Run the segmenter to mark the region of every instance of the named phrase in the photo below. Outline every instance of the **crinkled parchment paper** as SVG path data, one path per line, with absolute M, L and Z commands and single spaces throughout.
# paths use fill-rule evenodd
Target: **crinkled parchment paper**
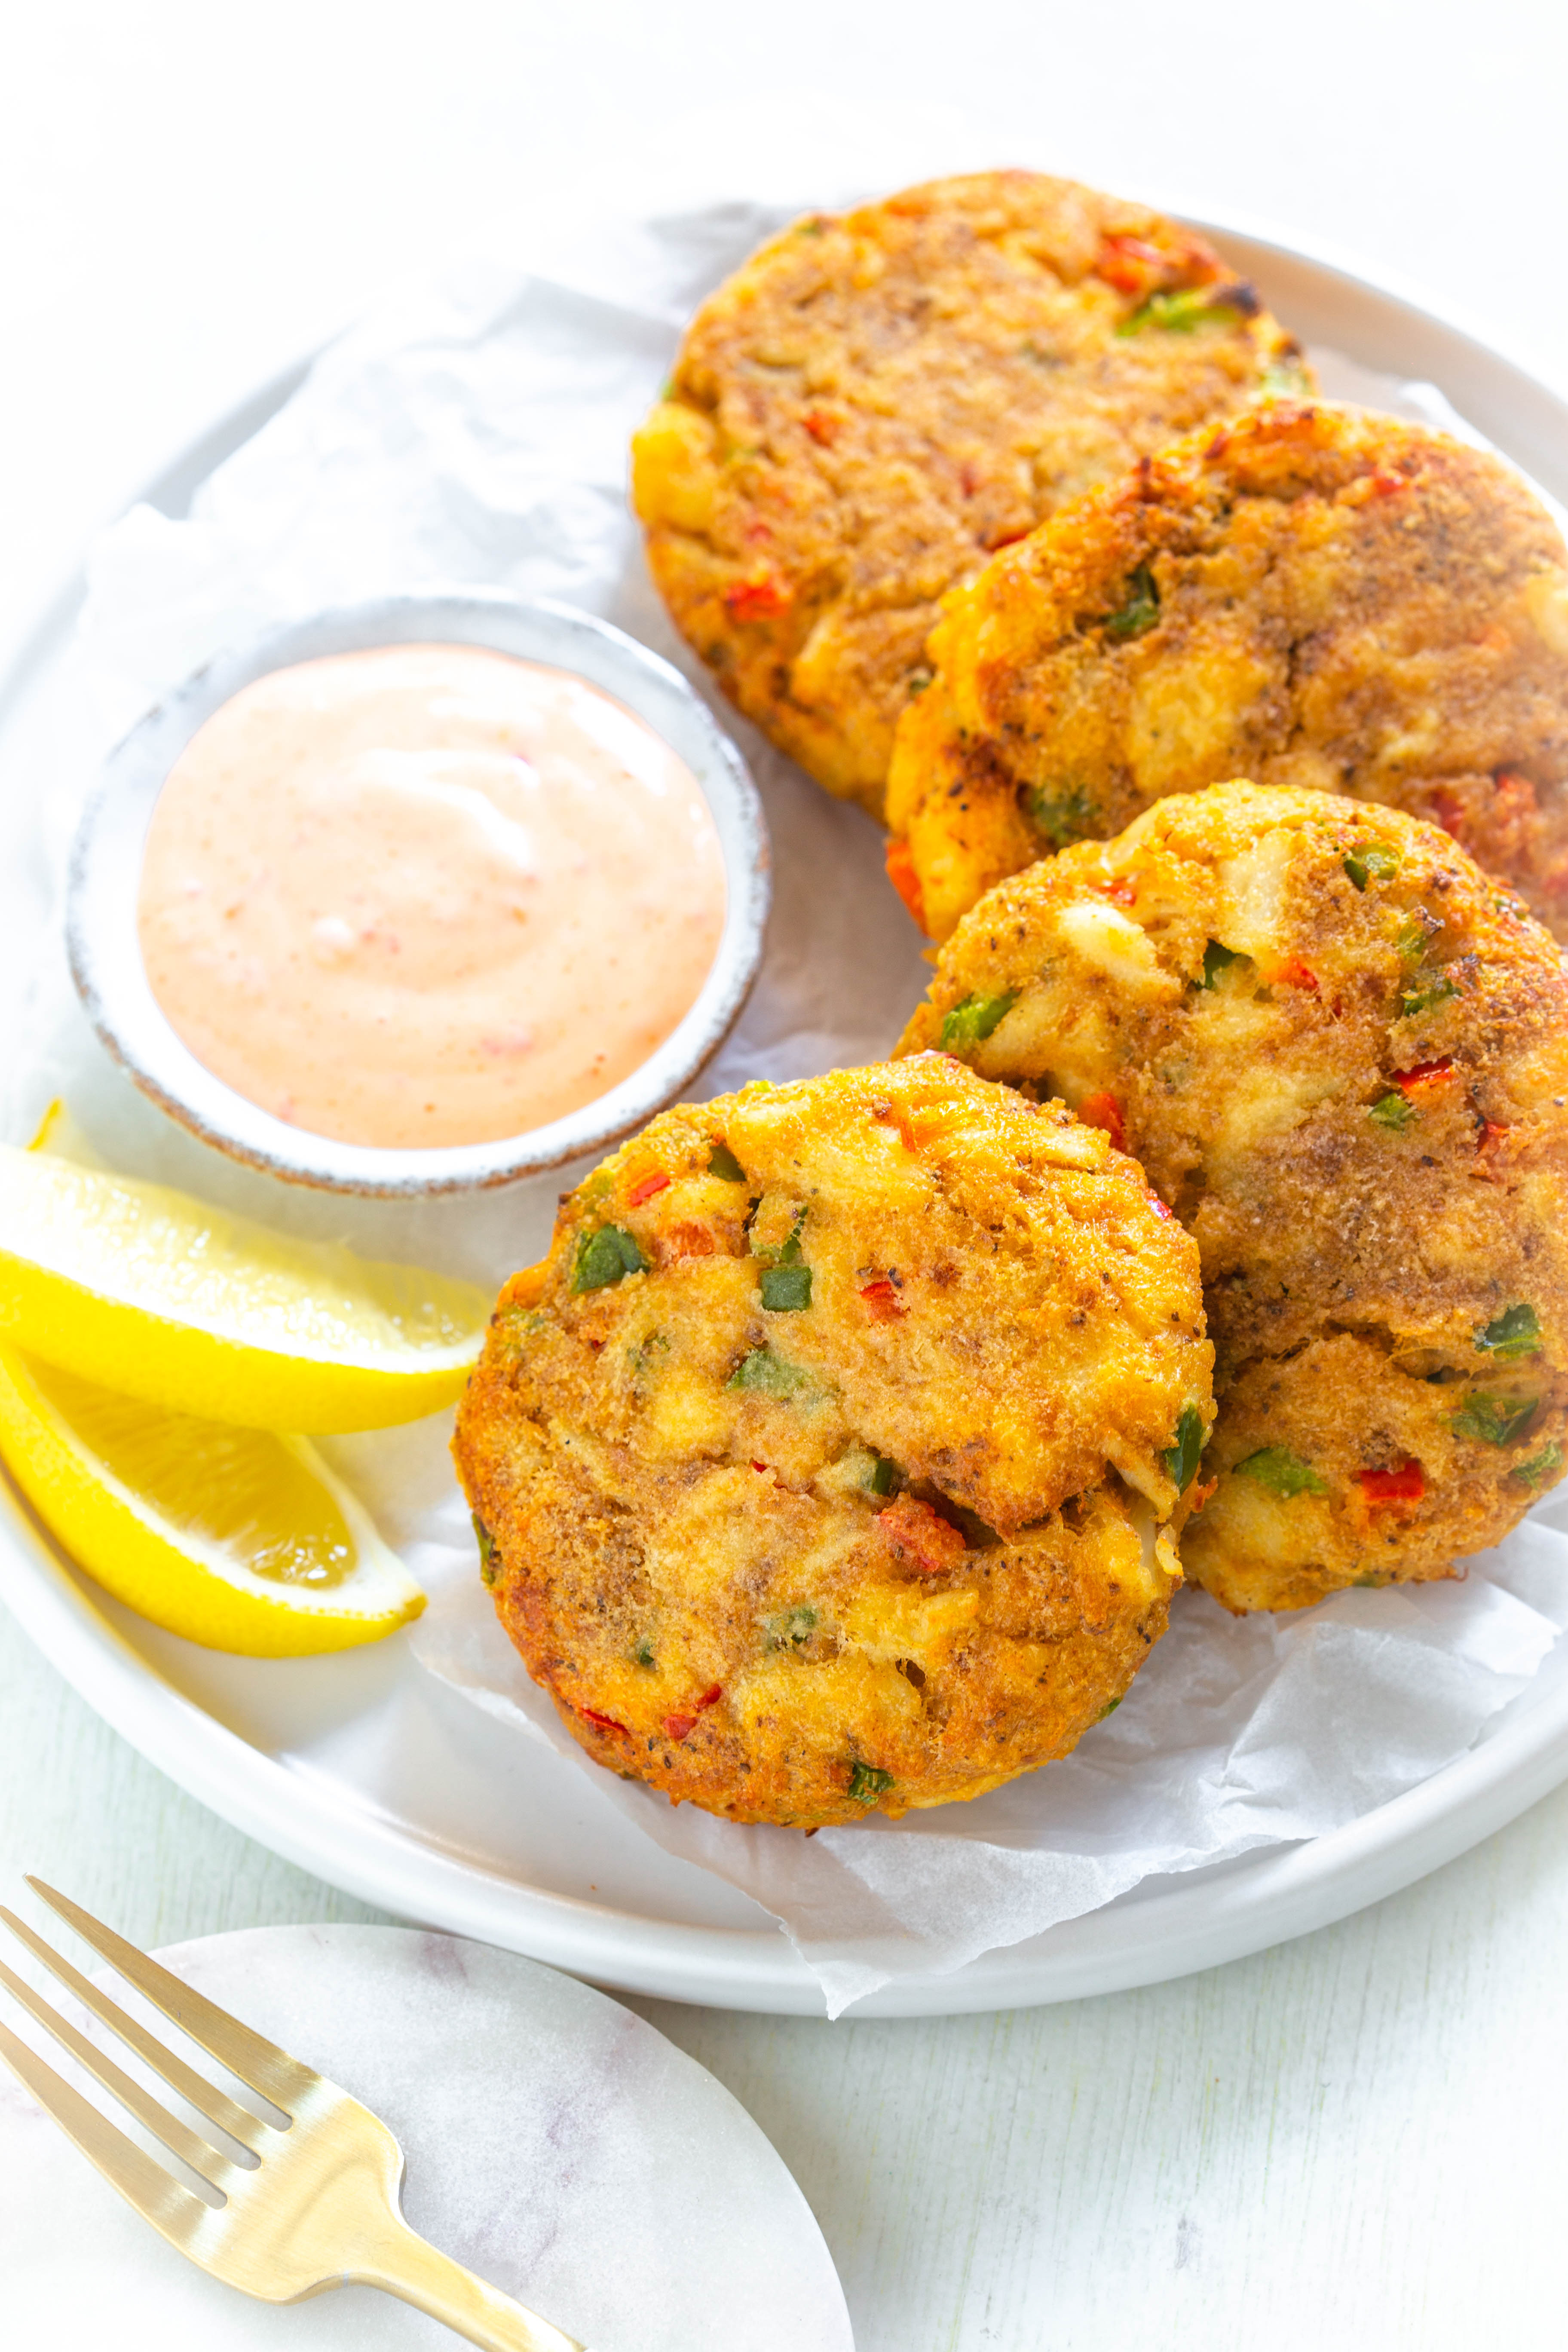
M 600 1771 L 566 1736 L 494 1622 L 445 1451 L 446 1425 L 338 1442 L 333 1452 L 431 1592 L 430 1609 L 410 1636 L 421 1664 L 517 1730 L 574 1759 L 599 1793 L 666 1848 L 729 1879 L 774 1913 L 818 1978 L 832 2013 L 900 1973 L 945 1970 L 1108 1902 L 1142 1880 L 1328 1831 L 1371 1811 L 1458 1756 L 1533 1675 L 1568 1620 L 1568 1540 L 1538 1519 L 1444 1587 L 1351 1591 L 1302 1616 L 1231 1622 L 1201 1592 L 1179 1595 L 1171 1630 L 1116 1715 L 1089 1733 L 1073 1757 L 973 1803 L 816 1835 L 722 1823 Z M 795 208 L 732 204 L 605 232 L 546 275 L 478 264 L 392 302 L 324 353 L 294 399 L 205 485 L 188 520 L 135 509 L 99 542 L 76 665 L 84 735 L 47 797 L 47 839 L 56 879 L 87 772 L 85 739 L 107 742 L 169 684 L 260 625 L 348 598 L 439 582 L 483 582 L 568 599 L 610 618 L 694 672 L 652 595 L 625 497 L 627 436 L 667 372 L 682 322 L 698 299 Z M 878 1057 L 895 1039 L 925 977 L 914 932 L 880 877 L 880 837 L 727 715 L 753 763 L 773 834 L 778 887 L 764 968 L 748 1009 L 705 1081 L 705 1092 Z M 75 1003 L 53 935 L 9 1110 L 13 1135 L 62 1092 L 107 1158 L 290 1227 L 494 1282 L 542 1253 L 563 1172 L 472 1202 L 353 1202 L 285 1187 L 202 1148 L 140 1098 L 95 1043 Z M 1396 386 L 1319 352 L 1326 390 L 1458 425 L 1432 386 Z

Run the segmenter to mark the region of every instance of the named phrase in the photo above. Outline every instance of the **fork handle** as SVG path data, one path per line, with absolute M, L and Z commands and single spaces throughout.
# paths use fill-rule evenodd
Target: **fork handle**
M 426 2314 L 487 2352 L 586 2352 L 586 2347 L 478 2277 L 405 2225 L 378 2246 L 374 2263 L 353 2270 L 354 2281 L 382 2289 Z

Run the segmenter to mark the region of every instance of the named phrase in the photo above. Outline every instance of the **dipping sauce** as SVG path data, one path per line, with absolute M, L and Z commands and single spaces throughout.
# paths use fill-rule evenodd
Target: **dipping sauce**
M 139 901 L 139 940 L 153 993 L 181 1038 L 205 1066 L 254 1103 L 306 1129 L 349 1143 L 395 1148 L 470 1144 L 523 1133 L 589 1103 L 641 1065 L 689 1012 L 712 963 L 724 919 L 727 890 L 717 830 L 694 775 L 669 746 L 626 707 L 571 673 L 462 645 L 378 647 L 274 671 L 231 698 L 194 737 L 164 782 L 149 830 Z

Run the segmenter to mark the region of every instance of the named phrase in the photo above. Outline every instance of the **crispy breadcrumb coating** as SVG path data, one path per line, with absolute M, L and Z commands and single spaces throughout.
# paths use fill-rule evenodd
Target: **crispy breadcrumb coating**
M 930 641 L 936 678 L 902 723 L 889 785 L 889 822 L 905 846 L 925 924 L 940 940 L 994 883 L 1078 837 L 1110 837 L 1160 796 L 1233 777 L 1345 793 L 1440 823 L 1489 871 L 1507 879 L 1559 937 L 1568 933 L 1568 552 L 1552 519 L 1509 466 L 1423 425 L 1351 409 L 1283 403 L 1184 439 L 1057 515 L 950 599 Z
M 1233 1610 L 1299 1607 L 1348 1583 L 1433 1579 L 1501 1537 L 1561 1472 L 1568 1429 L 1568 965 L 1552 939 L 1440 830 L 1390 810 L 1308 792 L 1230 783 L 1160 802 L 1110 843 L 1079 845 L 995 887 L 961 923 L 902 1044 L 906 1052 L 945 1044 L 985 1076 L 1062 1097 L 1123 1143 L 1199 1243 L 1220 1410 L 1182 1547 L 1184 1570 Z
M 928 676 L 923 647 L 942 593 L 1072 496 L 1195 424 L 1232 415 L 1270 384 L 1311 389 L 1297 347 L 1202 238 L 1155 214 L 1064 181 L 1016 170 L 936 181 L 841 215 L 810 214 L 765 246 L 696 313 L 666 393 L 634 441 L 633 493 L 655 578 L 679 627 L 741 709 L 831 791 L 879 814 L 895 721 Z
M 976 1078 L 952 1056 L 927 1056 L 736 1095 L 664 1113 L 565 1200 L 548 1261 L 508 1285 L 460 1414 L 455 1449 L 502 1622 L 576 1738 L 602 1763 L 731 1819 L 813 1826 L 970 1797 L 1064 1753 L 1117 1701 L 1163 1628 L 1178 1570 L 1172 1531 L 1213 1412 L 1194 1246 L 1100 1130 Z

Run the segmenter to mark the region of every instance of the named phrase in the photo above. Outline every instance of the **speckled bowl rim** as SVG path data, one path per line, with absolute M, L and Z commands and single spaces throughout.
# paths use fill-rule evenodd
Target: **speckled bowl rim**
M 192 1133 L 234 1158 L 286 1181 L 353 1194 L 405 1198 L 489 1189 L 610 1147 L 682 1094 L 732 1029 L 759 970 L 771 895 L 771 852 L 760 800 L 742 756 L 673 666 L 607 623 L 551 599 L 524 600 L 499 591 L 428 589 L 336 606 L 289 623 L 215 657 L 146 715 L 108 758 L 78 827 L 68 876 L 66 936 L 71 974 L 97 1034 L 143 1093 Z M 137 899 L 148 826 L 166 774 L 199 727 L 238 691 L 273 670 L 321 656 L 409 642 L 479 646 L 569 670 L 618 699 L 653 728 L 691 767 L 717 825 L 728 887 L 725 921 L 712 965 L 693 1006 L 653 1055 L 618 1084 L 571 1114 L 514 1137 L 469 1145 L 409 1150 L 343 1143 L 289 1124 L 253 1103 L 198 1061 L 160 1008 L 147 978 L 137 935 Z

